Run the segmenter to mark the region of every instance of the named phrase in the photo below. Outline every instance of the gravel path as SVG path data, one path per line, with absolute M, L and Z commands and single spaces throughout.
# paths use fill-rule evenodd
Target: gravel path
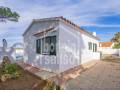
M 98 61 L 100 62 L 93 67 L 89 69 L 84 72 L 79 76 L 76 78 L 69 81 L 65 84 L 66 88 L 66 90 L 120 90 L 120 59 L 108 59 L 110 60 Z

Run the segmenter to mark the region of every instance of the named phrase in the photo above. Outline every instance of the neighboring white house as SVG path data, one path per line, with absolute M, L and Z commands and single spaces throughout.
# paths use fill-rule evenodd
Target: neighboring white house
M 100 58 L 100 53 L 96 51 L 99 45 L 99 38 L 97 38 L 95 33 L 93 34 L 85 30 L 84 30 L 72 22 L 62 17 L 54 17 L 52 18 L 36 19 L 32 21 L 32 22 L 23 35 L 24 37 L 24 42 L 25 62 L 39 68 L 42 68 L 52 72 L 59 73 L 65 71 L 74 67 L 92 60 L 99 60 Z
M 109 41 L 107 42 L 100 42 L 99 46 L 100 44 L 100 48 L 106 49 L 110 49 L 114 47 L 114 43 Z
M 100 52 L 101 50 L 102 54 L 117 55 L 119 54 L 119 50 L 117 49 L 112 48 L 114 47 L 114 43 L 109 41 L 107 42 L 100 42 L 99 47 L 100 45 L 99 50 Z

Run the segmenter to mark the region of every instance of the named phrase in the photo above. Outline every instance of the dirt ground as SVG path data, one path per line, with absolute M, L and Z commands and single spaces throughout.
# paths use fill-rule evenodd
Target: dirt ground
M 120 61 L 119 57 L 118 59 L 111 57 L 109 57 L 105 59 L 101 61 L 100 61 L 93 67 L 80 74 L 79 76 L 71 80 L 66 83 L 66 90 L 120 90 Z
M 23 71 L 22 69 L 23 74 L 20 78 L 9 80 L 5 82 L 0 82 L 0 90 L 43 90 L 43 86 L 44 88 L 46 84 L 46 81 L 42 80 L 39 78 L 31 74 L 26 71 Z

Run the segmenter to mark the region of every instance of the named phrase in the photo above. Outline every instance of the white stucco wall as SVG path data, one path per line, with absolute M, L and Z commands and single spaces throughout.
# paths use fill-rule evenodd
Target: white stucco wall
M 96 52 L 89 51 L 88 48 L 88 42 L 96 43 L 98 47 L 99 42 L 98 44 L 99 41 L 90 36 L 80 32 L 79 30 L 74 30 L 76 29 L 62 22 L 52 21 L 48 21 L 44 22 L 44 21 L 40 23 L 36 23 L 31 26 L 33 27 L 30 27 L 28 32 L 24 35 L 24 46 L 25 54 L 24 52 L 25 58 L 24 56 L 25 60 L 23 60 L 27 63 L 39 68 L 43 68 L 51 71 L 59 73 L 79 65 L 88 61 L 100 59 L 100 53 Z M 36 54 L 36 39 L 41 37 L 38 37 L 32 36 L 39 31 L 49 27 L 52 25 L 53 26 L 58 27 L 55 34 L 56 34 L 57 38 L 57 48 L 56 46 L 57 55 L 55 56 L 44 55 Z M 53 62 L 55 63 L 50 63 L 48 62 Z
M 97 44 L 97 48 L 99 45 L 99 40 L 92 38 L 94 37 L 89 36 L 84 33 L 82 33 L 78 30 L 75 30 L 75 28 L 69 26 L 61 22 L 59 26 L 59 47 L 60 45 L 59 50 L 59 56 L 60 66 L 60 70 L 61 72 L 74 67 L 89 61 L 94 60 L 100 60 L 100 54 L 99 52 L 95 52 L 88 50 L 88 42 L 91 42 Z
M 36 23 L 31 26 L 33 27 L 30 27 L 28 32 L 24 35 L 24 51 L 25 49 L 24 57 L 25 55 L 24 60 L 25 62 L 39 68 L 48 69 L 46 70 L 57 72 L 59 69 L 59 65 L 53 62 L 57 62 L 57 54 L 56 56 L 52 56 L 46 55 L 36 54 L 36 39 L 40 37 L 35 37 L 34 34 L 45 29 L 49 28 L 51 26 L 56 26 L 54 27 L 58 26 L 58 23 L 55 21 L 41 21 L 43 22 Z M 57 31 L 56 34 L 57 36 Z M 52 65 L 51 63 L 52 61 Z
M 99 51 L 103 53 L 101 54 L 114 54 L 118 55 L 119 53 L 119 49 L 107 48 L 99 48 Z
M 93 50 L 89 50 L 88 43 L 89 42 L 91 42 L 97 44 L 97 50 L 99 46 L 99 40 L 97 40 L 88 35 L 84 33 L 82 33 L 81 38 L 82 36 L 81 45 L 82 45 L 81 48 L 82 46 L 81 51 L 81 62 L 82 64 L 92 60 L 100 60 L 100 53 L 98 52 L 93 52 Z
M 60 68 L 60 72 L 67 70 L 76 66 L 80 65 L 80 57 L 81 55 L 80 56 L 81 43 L 80 45 L 81 36 L 80 32 L 75 30 L 76 29 L 72 28 L 69 26 L 61 22 L 59 26 L 59 54 Z

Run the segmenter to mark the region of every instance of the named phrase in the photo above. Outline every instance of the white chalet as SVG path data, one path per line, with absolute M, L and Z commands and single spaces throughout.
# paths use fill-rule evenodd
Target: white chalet
M 26 63 L 36 67 L 39 68 L 43 68 L 43 69 L 57 73 L 60 73 L 70 69 L 87 62 L 93 60 L 100 60 L 100 54 L 97 50 L 97 49 L 99 46 L 99 39 L 100 38 L 96 37 L 95 33 L 93 34 L 81 28 L 77 25 L 70 21 L 62 17 L 51 17 L 53 18 L 35 19 L 34 19 L 23 35 L 24 37 L 24 43 L 25 61 Z

